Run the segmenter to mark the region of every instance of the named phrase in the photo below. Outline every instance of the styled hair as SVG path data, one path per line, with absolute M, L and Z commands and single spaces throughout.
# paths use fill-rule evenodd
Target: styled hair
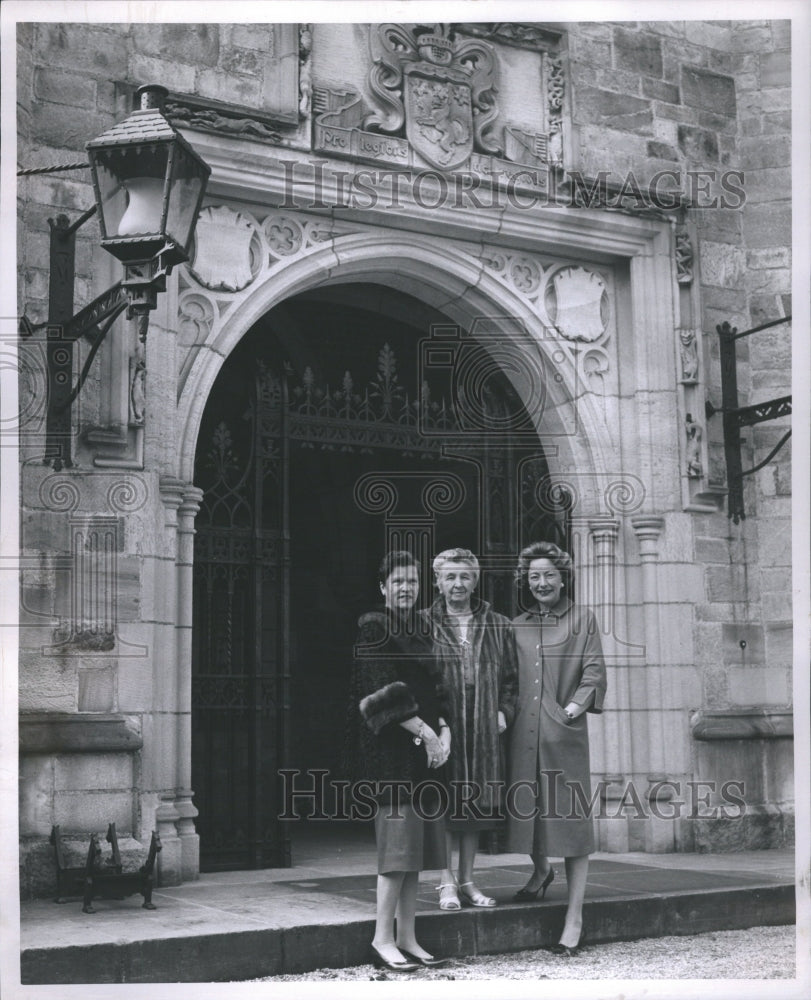
M 520 586 L 526 586 L 529 568 L 532 561 L 538 559 L 546 559 L 553 563 L 561 575 L 566 593 L 570 592 L 574 576 L 573 563 L 571 556 L 552 542 L 537 542 L 529 545 L 520 552 L 515 573 L 515 581 Z
M 452 562 L 469 564 L 475 573 L 477 583 L 480 575 L 480 569 L 478 559 L 471 550 L 462 548 L 453 548 L 442 551 L 433 559 L 432 566 L 436 583 L 438 576 L 445 563 Z
M 378 577 L 380 584 L 385 584 L 389 577 L 396 569 L 404 567 L 414 567 L 419 575 L 420 567 L 420 563 L 411 553 L 405 550 L 393 550 L 384 556 L 379 566 Z

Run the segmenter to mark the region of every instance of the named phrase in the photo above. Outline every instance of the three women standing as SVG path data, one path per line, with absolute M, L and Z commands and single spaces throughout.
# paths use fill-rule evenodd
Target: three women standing
M 590 762 L 586 712 L 601 713 L 606 687 L 606 671 L 594 614 L 575 605 L 570 597 L 573 574 L 571 557 L 552 543 L 539 542 L 522 550 L 515 575 L 519 584 L 526 587 L 535 606 L 513 620 L 518 659 L 520 697 L 511 734 L 509 785 L 512 791 L 509 813 L 509 851 L 531 854 L 535 869 L 527 885 L 515 895 L 518 901 L 540 898 L 554 877 L 548 856 L 565 857 L 568 903 L 563 931 L 554 952 L 572 956 L 579 946 L 582 928 L 582 907 L 588 869 L 588 855 L 594 851 L 593 825 L 588 812 L 591 795 Z

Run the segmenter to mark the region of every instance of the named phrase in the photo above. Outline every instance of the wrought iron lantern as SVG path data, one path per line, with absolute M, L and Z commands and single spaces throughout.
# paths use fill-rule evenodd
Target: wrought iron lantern
M 156 292 L 162 289 L 160 280 L 174 265 L 188 260 L 188 250 L 211 169 L 164 117 L 161 109 L 169 91 L 158 85 L 146 85 L 136 91 L 141 104 L 128 118 L 87 144 L 101 231 L 101 245 L 125 265 L 125 281 L 131 313 L 155 308 Z
M 139 105 L 125 120 L 86 144 L 96 203 L 72 223 L 63 213 L 50 221 L 50 259 L 48 322 L 34 326 L 23 316 L 20 323 L 21 335 L 30 336 L 39 327 L 47 327 L 48 389 L 45 460 L 58 468 L 71 465 L 70 444 L 71 430 L 70 409 L 85 382 L 96 353 L 113 323 L 124 310 L 138 319 L 140 342 L 146 339 L 149 314 L 156 307 L 158 293 L 165 291 L 167 276 L 176 264 L 186 261 L 211 169 L 161 113 L 168 90 L 155 84 L 140 87 L 135 93 Z M 76 231 L 98 211 L 102 246 L 124 264 L 124 278 L 74 315 L 73 311 L 75 239 Z M 72 388 L 73 344 L 83 335 L 90 340 L 90 351 L 76 383 Z M 45 169 L 75 169 L 81 165 Z

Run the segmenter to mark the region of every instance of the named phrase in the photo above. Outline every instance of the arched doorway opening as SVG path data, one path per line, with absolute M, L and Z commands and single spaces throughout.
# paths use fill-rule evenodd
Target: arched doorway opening
M 315 770 L 340 779 L 348 676 L 358 615 L 379 602 L 375 572 L 383 551 L 392 544 L 412 548 L 423 560 L 423 604 L 430 599 L 430 556 L 444 547 L 463 546 L 476 550 L 483 562 L 482 595 L 507 614 L 517 610 L 509 576 L 518 547 L 541 536 L 567 545 L 567 510 L 539 510 L 534 487 L 549 474 L 538 436 L 503 434 L 512 423 L 531 425 L 514 385 L 497 364 L 473 365 L 476 398 L 499 433 L 463 432 L 460 410 L 472 385 L 457 385 L 448 365 L 427 363 L 424 345 L 436 330 L 451 327 L 446 317 L 410 295 L 378 285 L 354 283 L 301 293 L 276 306 L 251 328 L 223 365 L 206 403 L 197 444 L 194 481 L 204 492 L 195 536 L 192 689 L 192 773 L 203 871 L 288 866 L 296 826 L 278 821 L 285 797 L 280 769 L 300 770 L 304 785 Z M 328 814 L 334 807 L 328 794 L 322 806 Z

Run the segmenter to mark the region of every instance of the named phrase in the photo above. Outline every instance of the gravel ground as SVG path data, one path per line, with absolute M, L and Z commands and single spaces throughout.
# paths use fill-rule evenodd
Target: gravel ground
M 572 959 L 560 959 L 541 949 L 505 954 L 457 959 L 442 970 L 424 970 L 411 974 L 387 974 L 374 969 L 370 964 L 346 969 L 321 969 L 305 974 L 268 977 L 255 982 L 277 982 L 373 980 L 477 980 L 500 979 L 525 980 L 682 979 L 793 979 L 795 975 L 795 926 L 774 927 L 768 926 L 736 931 L 719 931 L 690 936 L 673 936 L 586 946 Z

